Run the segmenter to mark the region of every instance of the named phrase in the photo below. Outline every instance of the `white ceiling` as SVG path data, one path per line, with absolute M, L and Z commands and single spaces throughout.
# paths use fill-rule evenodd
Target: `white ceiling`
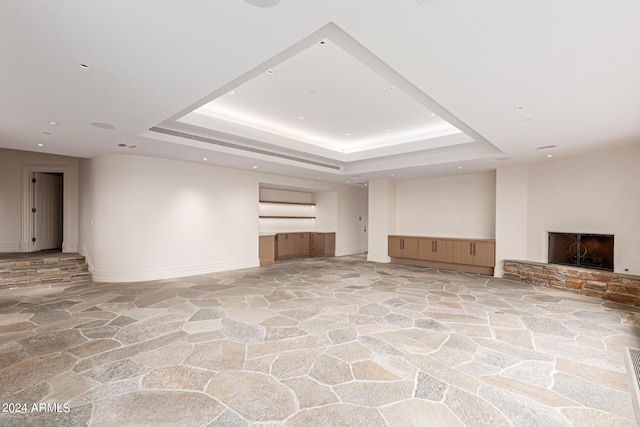
M 0 147 L 84 157 L 113 153 L 139 154 L 262 171 L 305 178 L 342 182 L 384 177 L 402 178 L 465 173 L 494 169 L 498 166 L 548 161 L 640 142 L 640 1 L 514 1 L 408 0 L 392 2 L 357 0 L 216 2 L 126 1 L 59 2 L 7 0 L 0 3 Z

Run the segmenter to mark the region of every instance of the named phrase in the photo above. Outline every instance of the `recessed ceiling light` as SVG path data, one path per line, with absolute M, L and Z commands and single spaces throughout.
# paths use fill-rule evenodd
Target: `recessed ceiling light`
M 269 70 L 268 69 L 267 74 L 271 75 L 274 74 L 274 71 L 272 70 Z
M 387 131 L 388 131 L 392 130 L 389 128 L 384 129 Z
M 38 143 L 37 145 L 38 147 L 42 147 L 45 145 L 42 143 Z
M 434 117 L 436 114 L 432 112 L 433 113 L 429 113 L 428 116 L 430 117 Z
M 298 119 L 302 120 L 306 117 L 303 116 L 298 116 Z
M 392 86 L 390 87 L 389 88 L 390 91 L 394 91 L 396 88 Z
M 115 129 L 115 126 L 112 125 L 107 123 L 97 122 L 92 122 L 91 125 L 98 128 L 107 130 L 111 130 Z
M 368 186 L 368 183 L 363 184 L 366 186 Z
M 349 184 L 350 182 L 348 179 L 347 183 Z
M 321 179 L 319 178 L 321 177 L 317 177 L 317 180 Z
M 389 175 L 393 177 L 394 175 L 394 173 L 392 173 Z
M 231 95 L 235 94 L 235 91 L 233 90 L 229 90 L 231 91 L 226 92 Z
M 353 134 L 351 132 L 347 132 L 346 135 L 346 136 L 350 136 Z
M 264 8 L 276 6 L 282 0 L 244 0 L 251 5 Z
M 203 159 L 203 161 L 207 161 L 208 160 L 205 156 Z
M 517 111 L 521 111 L 525 110 L 526 107 L 524 106 L 520 106 L 513 108 Z
M 552 154 L 548 154 L 547 157 L 550 158 L 554 156 Z
M 253 166 L 253 169 L 257 169 L 258 167 L 257 166 Z
M 525 118 L 524 121 L 527 122 L 533 121 L 533 118 Z
M 78 64 L 81 68 L 88 69 L 90 66 L 88 64 L 84 63 L 80 63 Z
M 552 149 L 557 147 L 558 146 L 554 144 L 554 145 L 541 146 L 536 148 L 536 150 L 541 150 Z
M 43 135 L 49 135 L 52 133 L 45 131 L 41 133 L 45 134 Z
M 458 169 L 461 170 L 462 168 L 462 166 L 459 166 Z
M 58 125 L 58 123 L 54 121 L 49 121 L 49 124 L 54 125 Z

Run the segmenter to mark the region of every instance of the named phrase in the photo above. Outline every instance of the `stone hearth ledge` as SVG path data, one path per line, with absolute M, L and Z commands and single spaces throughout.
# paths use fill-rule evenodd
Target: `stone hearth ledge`
M 514 280 L 539 286 L 558 288 L 571 292 L 624 304 L 629 304 L 640 307 L 640 276 L 576 267 L 519 260 L 504 260 L 504 279 Z

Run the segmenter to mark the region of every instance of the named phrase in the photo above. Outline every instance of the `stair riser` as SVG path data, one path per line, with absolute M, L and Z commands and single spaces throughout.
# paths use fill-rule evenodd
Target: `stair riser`
M 14 280 L 8 280 L 0 281 L 0 289 L 15 288 L 39 285 L 51 285 L 92 280 L 91 273 L 86 272 L 71 275 L 67 275 L 48 277 L 33 277 L 27 280 L 22 280 L 18 279 Z
M 75 265 L 51 266 L 40 268 L 26 268 L 14 269 L 0 270 L 0 280 L 10 278 L 26 277 L 40 275 L 46 275 L 69 274 L 73 272 L 89 271 L 87 264 L 77 264 Z

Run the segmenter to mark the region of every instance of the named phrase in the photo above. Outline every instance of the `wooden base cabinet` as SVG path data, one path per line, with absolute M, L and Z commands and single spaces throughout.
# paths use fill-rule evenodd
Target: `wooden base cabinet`
M 296 232 L 298 233 L 279 233 L 275 235 L 274 248 L 275 260 L 292 257 L 313 256 L 335 256 L 335 233 Z
M 475 239 L 441 238 L 410 236 L 388 236 L 389 241 L 388 254 L 393 262 L 429 267 L 460 270 L 475 273 L 493 275 L 495 264 L 495 241 L 491 239 Z
M 335 233 L 310 233 L 310 237 L 309 254 L 313 256 L 335 256 Z
M 418 259 L 430 261 L 445 262 L 453 262 L 453 242 L 448 240 L 434 239 L 425 238 L 427 239 L 418 239 Z
M 388 246 L 389 256 L 393 257 L 404 258 L 418 258 L 418 239 L 409 237 L 399 236 L 388 236 Z
M 271 235 L 272 236 L 259 236 L 259 256 L 260 266 L 265 266 L 270 265 L 275 263 L 275 236 Z
M 495 242 L 488 242 L 454 241 L 453 262 L 458 264 L 475 265 L 481 266 L 494 267 L 495 263 Z

